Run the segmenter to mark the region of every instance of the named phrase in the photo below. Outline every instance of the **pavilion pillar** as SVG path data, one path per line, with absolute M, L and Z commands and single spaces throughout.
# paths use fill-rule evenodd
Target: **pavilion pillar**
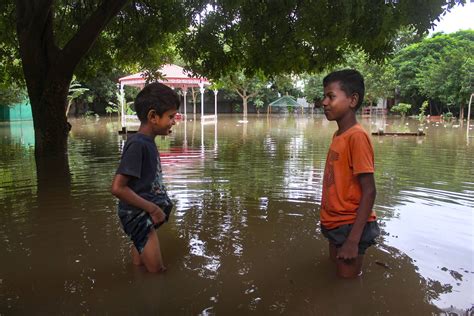
M 187 102 L 186 104 L 187 97 L 187 87 L 186 87 L 182 89 L 184 98 L 184 115 L 186 118 L 187 114 Z
M 212 90 L 214 91 L 215 101 L 215 120 L 217 120 L 217 98 L 218 90 L 216 89 Z
M 124 105 L 125 101 L 124 88 L 124 83 L 122 82 L 120 82 L 120 101 L 119 99 L 121 110 L 121 126 L 122 132 L 124 132 L 126 127 L 125 119 L 125 115 L 124 110 L 125 110 Z
M 203 119 L 204 115 L 204 94 L 205 90 L 204 87 L 204 83 L 201 81 L 199 84 L 201 96 L 201 120 Z

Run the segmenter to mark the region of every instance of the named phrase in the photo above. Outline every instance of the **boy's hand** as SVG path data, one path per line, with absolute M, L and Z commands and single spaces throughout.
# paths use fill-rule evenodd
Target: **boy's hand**
M 154 224 L 158 224 L 164 222 L 166 219 L 166 215 L 161 208 L 153 204 L 155 206 L 148 211 L 151 217 Z
M 336 257 L 336 258 L 344 260 L 351 260 L 357 258 L 358 254 L 358 243 L 351 241 L 347 239 L 338 251 Z

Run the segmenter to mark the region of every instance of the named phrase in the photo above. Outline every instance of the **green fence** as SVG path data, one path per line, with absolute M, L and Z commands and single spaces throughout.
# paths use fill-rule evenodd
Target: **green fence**
M 32 120 L 32 115 L 31 106 L 28 100 L 25 100 L 24 102 L 11 105 L 0 105 L 0 121 L 19 121 Z

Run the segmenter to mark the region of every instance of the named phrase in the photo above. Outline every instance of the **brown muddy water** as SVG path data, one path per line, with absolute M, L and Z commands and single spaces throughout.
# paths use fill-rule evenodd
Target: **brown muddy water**
M 74 119 L 69 142 L 69 165 L 72 176 L 42 184 L 40 195 L 33 152 L 34 140 L 32 122 L 0 123 L 0 315 L 49 314 L 182 315 L 444 315 L 446 310 L 464 314 L 474 305 L 474 238 L 474 138 L 466 138 L 466 128 L 455 124 L 426 123 L 424 137 L 372 136 L 376 157 L 376 180 L 378 192 L 375 207 L 383 232 L 378 245 L 369 249 L 365 257 L 364 274 L 359 280 L 338 280 L 328 257 L 328 249 L 318 224 L 322 179 L 326 153 L 336 125 L 322 117 L 251 116 L 246 125 L 236 116 L 222 116 L 217 123 L 201 124 L 198 119 L 179 122 L 170 137 L 155 139 L 161 153 L 166 184 L 176 207 L 171 220 L 158 231 L 168 271 L 162 275 L 151 275 L 132 265 L 129 256 L 130 243 L 122 232 L 116 214 L 116 199 L 108 192 L 125 139 L 117 134 L 118 124 L 110 119 Z M 387 131 L 417 131 L 418 120 L 360 119 L 366 129 L 375 131 L 382 126 Z

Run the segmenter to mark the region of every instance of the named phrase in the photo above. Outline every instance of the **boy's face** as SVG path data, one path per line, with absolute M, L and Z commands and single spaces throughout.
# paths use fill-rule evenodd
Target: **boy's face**
M 154 112 L 149 114 L 149 121 L 153 127 L 153 131 L 155 135 L 167 135 L 171 133 L 171 130 L 172 126 L 176 124 L 175 118 L 177 111 L 176 109 L 171 109 L 165 112 L 164 112 L 162 116 L 160 116 Z
M 324 89 L 324 95 L 322 103 L 324 109 L 324 113 L 327 119 L 331 121 L 339 121 L 347 115 L 352 115 L 355 113 L 354 111 L 358 102 L 358 94 L 346 95 L 345 91 L 342 90 L 338 81 L 328 84 Z

